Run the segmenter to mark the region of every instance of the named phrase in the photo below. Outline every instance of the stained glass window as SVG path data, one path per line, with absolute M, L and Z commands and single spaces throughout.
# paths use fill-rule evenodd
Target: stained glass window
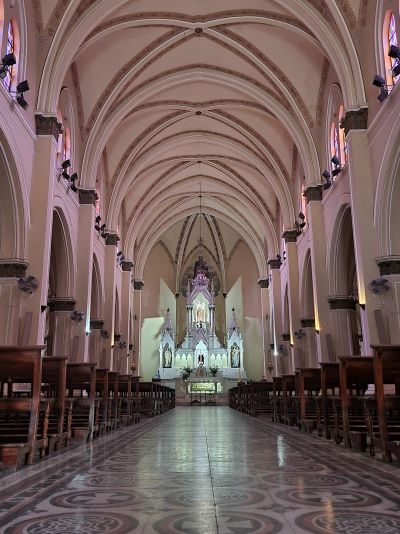
M 332 122 L 331 129 L 331 158 L 335 156 L 339 158 L 340 158 L 339 134 L 338 127 L 335 122 Z M 335 169 L 336 166 L 332 163 L 332 169 Z
M 388 31 L 388 43 L 389 47 L 393 45 L 394 46 L 398 45 L 397 33 L 396 28 L 396 21 L 393 12 L 390 16 Z M 392 70 L 399 62 L 399 59 L 395 58 L 390 58 L 390 65 Z M 392 85 L 396 84 L 399 76 L 394 77 L 391 72 Z
M 348 159 L 348 148 L 346 139 L 345 135 L 345 131 L 342 127 L 341 129 L 340 127 L 339 132 L 340 155 L 341 165 L 345 165 Z M 339 113 L 339 125 L 344 115 L 344 110 L 343 106 L 340 106 Z
M 13 23 L 11 20 L 8 25 L 7 38 L 6 50 L 6 54 L 11 54 L 11 53 L 15 54 L 15 33 Z M 16 73 L 16 65 L 8 67 L 8 71 L 7 74 L 3 80 L 4 85 L 8 91 L 11 91 L 13 83 Z

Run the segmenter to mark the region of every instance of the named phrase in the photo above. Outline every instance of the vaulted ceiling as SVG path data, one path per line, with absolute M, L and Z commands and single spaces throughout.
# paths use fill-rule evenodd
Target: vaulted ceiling
M 282 226 L 292 228 L 296 215 L 295 161 L 309 185 L 320 182 L 320 142 L 323 92 L 329 69 L 333 70 L 342 90 L 346 107 L 356 106 L 365 100 L 352 34 L 363 25 L 366 0 L 278 0 L 172 0 L 71 0 L 66 9 L 63 0 L 35 0 L 36 25 L 43 37 L 43 58 L 47 54 L 37 108 L 44 112 L 55 111 L 61 86 L 72 79 L 80 148 L 81 186 L 90 188 L 100 179 L 107 183 L 102 199 L 109 229 L 116 230 L 123 212 L 124 227 L 121 231 L 126 255 L 136 259 L 136 277 L 142 275 L 148 253 L 155 244 L 173 235 L 178 241 L 183 228 L 193 226 L 199 206 L 199 182 L 202 187 L 204 218 L 211 228 L 224 228 L 233 242 L 243 239 L 254 253 L 261 276 L 266 273 L 266 260 L 277 253 Z M 184 254 L 171 238 L 170 254 Z

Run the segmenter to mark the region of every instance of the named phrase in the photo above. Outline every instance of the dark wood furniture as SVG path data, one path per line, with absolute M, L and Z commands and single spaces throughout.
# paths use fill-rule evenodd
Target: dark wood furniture
M 71 428 L 73 437 L 87 441 L 92 439 L 97 430 L 96 425 L 97 410 L 99 402 L 95 399 L 96 379 L 96 363 L 74 363 L 72 364 L 67 364 L 67 379 L 66 383 L 67 395 L 67 399 L 72 402 L 72 415 Z

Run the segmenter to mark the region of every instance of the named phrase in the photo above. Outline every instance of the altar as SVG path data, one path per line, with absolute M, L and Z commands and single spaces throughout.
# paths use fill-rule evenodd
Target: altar
M 172 379 L 197 375 L 197 378 L 205 378 L 219 374 L 219 378 L 228 378 L 240 380 L 246 378 L 244 366 L 243 339 L 238 325 L 234 307 L 231 312 L 231 316 L 226 334 L 226 344 L 223 344 L 216 334 L 216 313 L 214 279 L 209 277 L 209 269 L 201 255 L 194 265 L 194 275 L 192 279 L 188 278 L 186 292 L 186 334 L 182 343 L 176 347 L 175 334 L 169 310 L 167 312 L 161 334 L 159 353 L 160 363 L 157 375 L 160 379 Z

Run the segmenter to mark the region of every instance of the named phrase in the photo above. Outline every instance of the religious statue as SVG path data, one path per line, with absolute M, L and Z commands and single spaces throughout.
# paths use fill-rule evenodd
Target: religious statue
M 168 345 L 165 347 L 164 354 L 164 368 L 170 368 L 172 365 L 172 353 Z
M 205 321 L 205 304 L 203 303 L 198 303 L 196 307 L 196 321 L 197 323 L 201 323 Z
M 196 278 L 198 274 L 202 273 L 204 275 L 208 277 L 208 266 L 206 262 L 204 260 L 202 256 L 199 256 L 198 260 L 195 262 L 194 267 L 194 278 Z
M 232 368 L 236 368 L 240 367 L 240 352 L 239 348 L 236 344 L 236 343 L 232 345 L 231 350 L 231 366 Z

